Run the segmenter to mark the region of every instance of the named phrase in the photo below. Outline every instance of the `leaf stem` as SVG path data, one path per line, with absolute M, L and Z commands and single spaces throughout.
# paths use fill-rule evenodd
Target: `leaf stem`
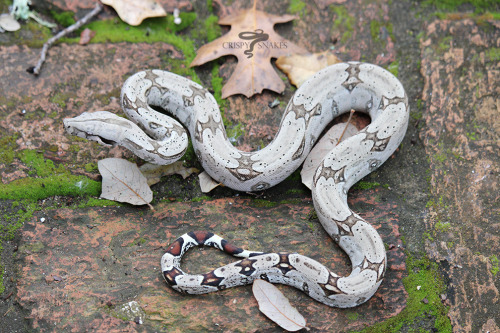
M 345 133 L 355 111 L 354 109 L 351 109 L 349 117 L 345 125 L 344 129 L 339 138 L 337 142 L 336 146 L 340 143 Z

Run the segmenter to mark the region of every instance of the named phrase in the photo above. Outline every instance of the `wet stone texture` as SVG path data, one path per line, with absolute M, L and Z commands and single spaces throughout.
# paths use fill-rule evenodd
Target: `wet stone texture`
M 364 179 L 370 186 L 349 191 L 349 206 L 377 228 L 388 250 L 388 270 L 382 286 L 370 301 L 353 309 L 332 309 L 287 286 L 279 287 L 305 317 L 313 332 L 358 331 L 404 314 L 415 290 L 405 290 L 403 280 L 408 274 L 405 259 L 427 257 L 438 265 L 445 288 L 441 296 L 454 332 L 498 332 L 500 323 L 499 223 L 498 218 L 499 69 L 500 23 L 488 18 L 477 19 L 468 14 L 437 19 L 415 2 L 376 0 L 306 0 L 295 21 L 275 27 L 279 34 L 315 53 L 333 48 L 341 59 L 366 61 L 398 70 L 398 77 L 406 88 L 412 112 L 408 132 L 399 150 L 378 170 Z M 350 272 L 348 257 L 332 242 L 316 219 L 310 193 L 295 174 L 273 189 L 251 195 L 219 187 L 207 195 L 201 192 L 196 174 L 184 180 L 178 176 L 165 177 L 154 187 L 154 210 L 132 206 L 105 207 L 86 197 L 54 195 L 37 201 L 0 200 L 1 224 L 7 235 L 12 225 L 18 229 L 11 238 L 2 238 L 1 262 L 5 289 L 0 297 L 1 332 L 183 332 L 187 331 L 272 332 L 281 330 L 261 314 L 248 286 L 200 296 L 184 296 L 167 287 L 160 273 L 160 258 L 170 243 L 185 232 L 208 229 L 249 250 L 297 252 L 312 257 L 342 276 Z M 40 50 L 3 34 L 0 46 L 0 162 L 1 186 L 26 182 L 43 176 L 44 164 L 100 181 L 95 164 L 105 157 L 121 157 L 144 163 L 124 149 L 103 147 L 65 134 L 61 120 L 87 111 L 106 110 L 121 114 L 119 102 L 120 88 L 125 79 L 137 71 L 154 68 L 176 71 L 186 70 L 182 49 L 166 43 L 112 43 L 81 45 L 60 44 L 53 47 L 41 74 L 37 79 L 24 71 L 35 64 Z M 250 99 L 238 96 L 228 98 L 224 109 L 227 120 L 244 132 L 234 139 L 242 150 L 258 149 L 271 141 L 278 130 L 282 111 L 295 90 L 281 73 L 287 87 L 283 95 L 265 92 Z M 182 265 L 189 272 L 204 272 L 235 260 L 212 249 L 192 249 Z M 35 2 L 40 10 L 54 8 L 73 11 L 79 18 L 95 4 L 91 1 L 53 0 Z M 194 11 L 200 20 L 208 18 L 206 1 L 162 1 L 163 5 Z M 433 331 L 435 319 L 425 313 L 413 322 L 405 322 L 402 331 Z M 257 8 L 277 15 L 290 14 L 290 2 L 260 1 Z M 217 16 L 250 6 L 248 1 L 213 1 Z M 230 76 L 236 60 L 229 57 L 216 63 L 223 82 Z M 203 85 L 212 90 L 212 64 L 195 69 Z M 207 41 L 192 37 L 196 35 L 189 27 L 178 36 L 193 40 L 195 49 Z M 28 161 L 20 152 L 37 152 L 46 163 Z M 114 10 L 107 8 L 97 19 L 115 17 Z M 271 109 L 268 104 L 277 99 L 281 105 Z M 187 159 L 188 166 L 200 167 L 196 161 Z M 366 118 L 359 118 L 356 125 L 366 124 Z
M 420 134 L 431 164 L 430 183 L 431 199 L 428 204 L 429 212 L 425 219 L 429 236 L 426 242 L 426 250 L 430 257 L 438 262 L 447 280 L 450 310 L 449 315 L 456 330 L 461 332 L 498 331 L 500 307 L 500 275 L 498 271 L 498 263 L 493 256 L 498 256 L 500 247 L 500 232 L 498 194 L 500 119 L 499 115 L 500 71 L 498 65 L 498 56 L 493 55 L 492 50 L 497 50 L 500 45 L 498 22 L 478 24 L 467 19 L 456 21 L 433 21 L 427 28 L 425 35 L 421 40 L 422 63 L 421 70 L 425 83 L 422 97 L 426 107 L 423 113 L 426 127 Z
M 260 314 L 250 286 L 231 289 L 209 295 L 193 296 L 182 295 L 170 289 L 161 276 L 159 261 L 169 244 L 184 233 L 195 230 L 213 230 L 237 245 L 251 250 L 299 252 L 318 260 L 337 273 L 346 274 L 349 270 L 348 259 L 334 244 L 316 221 L 309 221 L 313 209 L 310 198 L 302 199 L 293 204 L 279 204 L 274 207 L 260 207 L 252 199 L 236 197 L 192 203 L 179 202 L 158 204 L 155 212 L 122 207 L 78 210 L 64 209 L 50 210 L 36 216 L 24 226 L 19 250 L 22 278 L 18 284 L 18 297 L 21 305 L 31 309 L 29 316 L 35 328 L 43 330 L 90 331 L 98 328 L 103 331 L 117 330 L 144 331 L 162 330 L 179 332 L 190 330 L 267 331 L 276 326 Z M 359 329 L 395 315 L 404 308 L 406 295 L 401 279 L 405 272 L 404 256 L 399 235 L 398 216 L 393 211 L 396 205 L 390 202 L 378 203 L 376 191 L 370 191 L 371 199 L 354 195 L 351 202 L 354 207 L 378 207 L 364 214 L 368 220 L 377 221 L 375 225 L 385 242 L 392 245 L 388 255 L 388 273 L 382 286 L 371 300 L 355 309 L 333 310 L 310 299 L 304 294 L 289 287 L 280 288 L 308 320 L 309 325 L 319 330 L 327 330 L 341 327 L 346 330 Z M 212 249 L 193 249 L 186 255 L 183 266 L 187 272 L 205 272 L 235 260 Z M 133 318 L 125 320 L 118 310 L 132 301 L 137 302 L 147 318 L 143 325 L 138 325 Z M 350 319 L 353 313 L 370 313 L 355 320 Z

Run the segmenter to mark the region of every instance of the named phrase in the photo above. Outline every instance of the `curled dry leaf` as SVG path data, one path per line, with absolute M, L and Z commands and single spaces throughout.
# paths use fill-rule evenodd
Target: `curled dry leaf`
M 297 54 L 281 56 L 277 59 L 276 63 L 277 67 L 285 73 L 289 78 L 291 83 L 298 87 L 303 83 L 311 76 L 320 70 L 331 65 L 342 62 L 339 58 L 338 58 L 330 51 L 323 51 L 325 52 L 303 55 Z
M 8 14 L 0 14 L 0 29 L 11 32 L 19 30 L 21 27 L 19 23 L 17 21 L 12 15 Z
M 199 170 L 195 168 L 186 168 L 181 161 L 178 161 L 168 165 L 159 165 L 148 163 L 142 165 L 139 169 L 144 176 L 146 177 L 148 185 L 150 186 L 159 182 L 161 177 L 170 175 L 177 174 L 181 175 L 184 179 L 191 175 L 192 173 L 199 172 Z
M 81 33 L 79 43 L 81 45 L 85 45 L 89 43 L 91 39 L 95 36 L 96 32 L 86 28 Z
M 338 139 L 342 136 L 341 142 L 354 135 L 358 132 L 357 128 L 353 125 L 349 123 L 338 123 L 330 128 L 330 129 L 318 142 L 311 151 L 304 162 L 301 172 L 302 183 L 312 190 L 312 185 L 315 172 L 321 162 L 324 158 L 338 143 Z M 345 129 L 345 132 L 343 136 L 342 135 Z
M 142 23 L 144 19 L 152 17 L 161 17 L 167 15 L 165 11 L 162 6 L 153 0 L 101 0 L 102 3 L 110 6 L 114 8 L 121 19 L 125 22 L 131 25 L 136 26 Z
M 252 292 L 259 305 L 259 310 L 285 330 L 290 331 L 297 331 L 305 328 L 309 330 L 306 326 L 306 319 L 299 313 L 297 309 L 290 304 L 288 299 L 272 284 L 260 279 L 258 279 L 253 282 Z
M 122 202 L 126 202 L 135 205 L 142 205 L 147 204 L 151 208 L 153 207 L 149 204 L 152 200 L 153 194 L 147 183 L 146 177 L 144 177 L 136 165 L 123 159 L 115 158 L 107 158 L 98 162 L 98 168 L 103 180 L 101 197 L 107 199 Z
M 190 66 L 198 66 L 226 55 L 233 55 L 237 57 L 238 62 L 231 76 L 222 89 L 222 98 L 237 94 L 242 94 L 249 98 L 253 95 L 259 93 L 266 89 L 279 93 L 284 91 L 285 85 L 280 77 L 273 68 L 270 58 L 277 58 L 286 54 L 299 53 L 306 53 L 307 51 L 277 34 L 274 29 L 275 24 L 288 22 L 296 18 L 290 15 L 277 16 L 256 10 L 254 3 L 254 7 L 219 19 L 219 25 L 230 25 L 231 29 L 227 34 L 203 46 L 197 51 L 197 55 Z
M 198 175 L 199 178 L 201 191 L 204 193 L 208 193 L 209 192 L 220 185 L 222 185 L 211 178 L 209 174 L 204 171 Z

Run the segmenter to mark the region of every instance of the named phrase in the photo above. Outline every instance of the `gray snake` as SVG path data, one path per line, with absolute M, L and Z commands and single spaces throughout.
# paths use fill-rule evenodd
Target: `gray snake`
M 169 164 L 180 158 L 188 147 L 188 135 L 180 122 L 188 129 L 196 153 L 204 169 L 213 178 L 231 188 L 241 191 L 261 191 L 279 183 L 300 166 L 324 129 L 335 117 L 352 109 L 368 113 L 372 121 L 368 126 L 333 149 L 323 160 L 316 170 L 312 191 L 313 201 L 319 220 L 327 232 L 351 258 L 352 270 L 348 276 L 338 276 L 313 259 L 294 253 L 268 253 L 247 251 L 233 246 L 220 237 L 208 232 L 194 232 L 183 235 L 171 245 L 161 259 L 162 272 L 168 284 L 177 291 L 194 294 L 201 294 L 250 283 L 257 278 L 296 287 L 326 305 L 340 307 L 353 307 L 366 301 L 375 293 L 382 281 L 387 267 L 386 253 L 382 239 L 374 228 L 350 209 L 347 203 L 347 192 L 352 185 L 377 168 L 393 154 L 405 136 L 409 115 L 407 96 L 401 83 L 389 72 L 373 64 L 350 62 L 330 66 L 320 71 L 299 87 L 285 109 L 278 132 L 272 142 L 263 149 L 252 152 L 243 152 L 234 147 L 227 138 L 219 108 L 214 97 L 205 89 L 191 80 L 166 71 L 149 70 L 136 73 L 127 80 L 122 88 L 121 99 L 123 109 L 130 121 L 105 111 L 85 113 L 75 118 L 64 120 L 65 128 L 69 133 L 105 144 L 118 144 L 127 148 L 143 159 L 156 164 Z M 212 246 L 243 259 L 204 274 L 190 275 L 180 269 L 181 256 L 191 247 L 201 245 Z M 161 107 L 176 117 L 180 123 L 167 115 L 154 110 L 151 106 Z

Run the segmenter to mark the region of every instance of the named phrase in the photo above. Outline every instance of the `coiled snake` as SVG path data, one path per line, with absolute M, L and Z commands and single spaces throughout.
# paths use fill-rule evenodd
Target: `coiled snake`
M 319 220 L 328 233 L 350 257 L 353 271 L 347 276 L 338 276 L 316 261 L 295 253 L 267 253 L 246 251 L 232 245 L 218 236 L 208 232 L 194 232 L 183 235 L 171 245 L 161 259 L 162 272 L 168 284 L 178 291 L 193 294 L 200 294 L 251 283 L 256 277 L 296 287 L 318 301 L 330 306 L 351 307 L 361 304 L 370 298 L 381 284 L 387 265 L 386 253 L 383 242 L 376 230 L 347 206 L 347 192 L 353 184 L 380 166 L 397 148 L 405 135 L 409 116 L 407 96 L 400 82 L 390 72 L 371 64 L 351 62 L 330 66 L 318 72 L 298 89 L 286 107 L 278 133 L 271 143 L 260 151 L 248 152 L 239 151 L 228 141 L 217 102 L 207 90 L 190 80 L 166 71 L 150 70 L 136 73 L 125 82 L 121 95 L 122 106 L 130 121 L 103 111 L 83 114 L 75 118 L 64 120 L 65 129 L 70 133 L 106 144 L 118 144 L 131 150 L 141 158 L 156 164 L 169 164 L 180 158 L 188 146 L 188 136 L 181 124 L 172 118 L 153 109 L 150 105 L 160 107 L 174 115 L 189 131 L 195 151 L 205 170 L 215 179 L 229 187 L 241 191 L 260 191 L 275 185 L 284 179 L 300 166 L 323 130 L 333 118 L 352 109 L 368 113 L 372 120 L 371 124 L 333 149 L 322 161 L 315 174 L 312 192 L 314 204 Z M 200 245 L 212 246 L 243 259 L 205 274 L 193 275 L 184 273 L 180 267 L 181 258 L 188 249 Z

